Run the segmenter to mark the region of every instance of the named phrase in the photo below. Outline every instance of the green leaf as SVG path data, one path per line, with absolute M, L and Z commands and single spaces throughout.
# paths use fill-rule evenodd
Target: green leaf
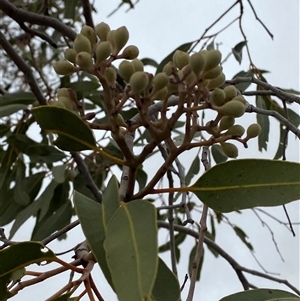
M 255 290 L 250 290 L 236 293 L 225 297 L 219 300 L 220 301 L 254 301 L 252 300 L 259 301 L 268 301 L 276 299 L 276 300 L 280 301 L 282 301 L 277 299 L 280 298 L 298 298 L 299 300 L 299 297 L 289 292 L 283 291 L 284 290 L 264 289 L 253 289 Z
M 78 0 L 64 0 L 65 3 L 64 6 L 65 7 L 64 16 L 66 19 L 70 19 L 74 20 L 75 18 L 76 12 L 76 8 L 78 4 Z
M 14 93 L 9 93 L 0 96 L 0 106 L 4 106 L 11 105 L 19 104 L 27 106 L 34 103 L 36 99 L 33 93 L 31 92 L 18 92 Z M 2 109 L 1 107 L 0 111 L 0 113 Z
M 156 73 L 156 74 L 162 72 L 162 71 L 164 67 L 168 62 L 172 61 L 173 56 L 176 50 L 180 50 L 186 52 L 188 52 L 194 42 L 188 42 L 183 44 L 171 52 L 168 56 L 164 58 L 157 68 Z
M 243 48 L 247 43 L 247 41 L 243 41 L 239 43 L 233 48 L 232 47 L 232 52 L 235 58 L 239 63 L 240 64 L 241 64 L 242 58 L 242 52 Z
M 33 115 L 39 124 L 41 128 L 47 132 L 50 132 L 58 135 L 58 139 L 53 143 L 58 147 L 63 150 L 70 151 L 78 151 L 90 149 L 97 150 L 96 143 L 93 133 L 86 123 L 78 116 L 72 112 L 66 109 L 50 106 L 40 106 L 32 110 Z
M 180 288 L 179 283 L 176 277 L 172 272 L 167 266 L 161 258 L 159 258 L 158 267 L 158 269 L 154 285 L 152 292 L 152 297 L 154 300 L 152 301 L 179 301 L 180 299 Z
M 60 151 L 56 148 L 50 145 L 42 144 L 37 144 L 35 145 L 31 145 L 27 147 L 25 151 L 28 156 L 30 157 L 30 161 L 33 163 L 43 163 L 50 164 L 55 162 L 60 161 L 66 157 L 64 153 Z
M 221 145 L 215 144 L 211 146 L 211 152 L 214 160 L 217 164 L 221 163 L 226 162 L 228 158 L 224 153 L 222 148 Z
M 139 189 L 141 190 L 146 186 L 147 180 L 148 175 L 147 174 L 142 168 L 138 168 L 136 174 L 136 181 L 137 181 L 139 185 Z
M 293 94 L 300 95 L 300 91 L 299 91 L 292 89 L 280 89 L 283 91 L 287 93 Z
M 138 301 L 150 298 L 156 276 L 158 264 L 157 243 L 157 234 L 156 211 L 153 205 L 143 200 L 139 200 L 129 203 L 122 203 L 121 207 L 116 212 L 111 219 L 108 225 L 106 238 L 104 242 L 108 264 L 111 272 L 114 285 L 117 295 L 120 301 Z
M 76 92 L 78 99 L 82 99 L 87 96 L 93 94 L 94 91 L 95 93 L 100 86 L 98 82 L 96 81 L 91 81 L 81 80 L 81 81 L 70 83 L 64 86 L 67 88 L 70 88 Z
M 40 223 L 39 223 L 38 227 L 35 227 L 31 240 L 39 241 L 47 237 L 56 231 L 61 229 L 69 224 L 72 216 L 72 206 L 70 201 L 69 201 L 63 205 L 57 210 L 50 215 L 50 216 L 46 218 Z
M 258 147 L 259 151 L 262 151 L 264 148 L 267 152 L 267 144 L 269 137 L 270 125 L 269 116 L 260 114 L 256 114 L 257 122 L 261 127 L 262 130 L 259 136 L 258 137 Z M 267 106 L 263 97 L 259 95 L 257 96 L 256 97 L 256 105 L 258 108 L 267 109 Z
M 65 180 L 66 170 L 66 166 L 64 163 L 63 165 L 53 166 L 52 169 L 52 174 L 54 178 L 54 180 L 58 183 L 63 183 Z
M 237 77 L 251 77 L 253 76 L 253 72 L 250 70 L 246 72 L 244 71 L 242 71 L 236 74 L 233 78 L 233 79 Z M 240 83 L 235 85 L 235 86 L 239 91 L 244 92 L 251 84 L 251 82 L 247 83 Z
M 191 250 L 189 258 L 189 268 L 188 266 L 189 276 L 191 277 L 193 265 L 193 263 L 195 256 L 198 244 L 196 243 L 192 250 Z M 198 282 L 200 279 L 201 272 L 203 264 L 204 254 L 204 250 L 203 248 L 203 253 L 200 259 L 197 273 L 197 277 L 196 278 Z
M 23 104 L 10 104 L 12 105 L 1 106 L 0 113 L 0 118 L 2 118 L 6 116 L 8 116 L 21 110 L 23 110 L 27 109 L 28 106 Z
M 175 246 L 179 246 L 185 239 L 186 238 L 186 234 L 182 233 L 179 233 L 174 236 L 175 244 Z M 159 247 L 159 249 L 158 249 L 160 253 L 163 252 L 170 250 L 170 241 L 167 242 Z
M 242 240 L 242 241 L 249 249 L 249 250 L 253 251 L 254 250 L 252 245 L 247 240 L 248 237 L 244 231 L 240 228 L 236 226 L 233 226 L 233 228 L 238 237 Z
M 27 266 L 33 263 L 39 263 L 43 261 L 54 261 L 55 257 L 54 253 L 49 249 L 42 251 L 45 247 L 41 243 L 35 242 L 20 242 L 22 243 L 17 243 L 10 246 L 0 251 L 0 263 L 1 261 L 0 270 L 0 276 L 10 273 Z
M 93 253 L 102 271 L 111 287 L 114 288 L 110 271 L 108 267 L 106 256 L 105 257 L 106 252 L 104 248 L 103 243 L 106 237 L 107 227 L 109 221 L 115 212 L 119 207 L 119 200 L 118 191 L 119 189 L 117 180 L 114 175 L 110 180 L 103 195 L 102 204 L 97 203 L 85 196 L 75 191 L 73 200 L 74 202 L 76 212 L 81 224 L 82 229 Z
M 151 66 L 155 68 L 159 67 L 158 66 L 158 63 L 154 60 L 150 58 L 145 58 L 141 59 L 141 60 L 145 67 L 146 65 Z
M 300 167 L 299 163 L 283 161 L 278 161 L 258 159 L 241 159 L 219 164 L 215 166 L 202 175 L 194 185 L 188 187 L 188 190 L 193 192 L 200 200 L 214 210 L 221 212 L 228 212 L 260 206 L 279 206 L 300 199 L 300 179 L 299 175 Z
M 11 229 L 9 238 L 11 239 L 16 232 L 23 223 L 30 217 L 36 214 L 40 209 L 40 217 L 43 218 L 47 212 L 52 198 L 54 193 L 54 191 L 58 184 L 53 179 L 37 200 L 33 202 L 23 210 L 17 214 L 15 218 L 14 223 Z
M 185 183 L 186 185 L 190 184 L 190 183 L 192 179 L 195 175 L 199 174 L 200 170 L 200 164 L 199 155 L 198 152 L 195 158 L 192 163 L 190 168 L 186 175 L 185 179 Z
M 279 159 L 283 156 L 284 150 L 284 145 L 285 141 L 286 131 L 281 123 L 279 125 L 279 131 L 280 135 L 278 147 L 276 153 L 274 157 L 274 159 Z M 286 147 L 287 145 L 287 144 L 285 145 Z

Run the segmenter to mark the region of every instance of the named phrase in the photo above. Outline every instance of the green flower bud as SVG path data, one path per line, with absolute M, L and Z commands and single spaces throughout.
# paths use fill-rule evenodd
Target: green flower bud
M 119 66 L 119 72 L 122 77 L 128 82 L 133 73 L 135 72 L 134 67 L 131 63 L 131 62 L 125 60 L 121 62 Z
M 78 34 L 77 34 L 76 38 L 75 38 L 73 47 L 77 53 L 81 52 L 85 51 L 83 52 L 91 53 L 92 49 L 90 40 L 82 34 L 80 33 Z
M 162 72 L 157 74 L 156 74 L 152 81 L 153 86 L 156 91 L 157 91 L 167 86 L 169 79 L 166 73 Z
M 221 144 L 222 148 L 225 155 L 230 158 L 236 158 L 238 155 L 238 149 L 234 144 L 226 142 L 222 143 Z
M 56 73 L 60 75 L 70 75 L 74 73 L 75 72 L 79 71 L 79 69 L 67 61 L 58 61 L 54 63 L 53 67 Z
M 79 52 L 76 57 L 76 63 L 81 69 L 86 70 L 90 70 L 93 66 L 93 60 L 91 54 L 83 51 L 81 52 Z
M 173 74 L 173 70 L 176 69 L 177 69 L 174 63 L 175 62 L 171 62 L 171 61 L 167 63 L 163 68 L 163 72 L 164 72 L 169 76 Z
M 230 135 L 240 137 L 245 133 L 245 128 L 243 126 L 239 125 L 235 125 L 231 126 L 225 134 L 228 135 Z
M 127 127 L 128 126 L 125 122 L 123 116 L 120 114 L 118 114 L 116 118 L 117 124 L 120 126 Z
M 58 103 L 63 103 L 66 109 L 71 110 L 75 109 L 74 108 L 72 101 L 67 97 L 63 96 L 59 96 L 61 97 L 58 97 Z
M 215 88 L 211 94 L 210 99 L 209 97 L 209 102 L 217 106 L 222 106 L 225 102 L 225 93 L 222 89 L 216 88 Z
M 185 52 L 178 50 L 176 50 L 173 56 L 173 61 L 178 68 L 181 69 L 185 66 L 189 64 L 189 54 Z
M 189 59 L 189 64 L 192 70 L 197 77 L 203 69 L 205 64 L 205 58 L 203 54 L 204 53 L 199 52 L 191 55 Z
M 69 48 L 65 50 L 64 55 L 65 59 L 69 61 L 74 64 L 76 63 L 76 57 L 77 53 L 73 48 Z
M 218 50 L 211 49 L 205 53 L 205 63 L 204 70 L 208 71 L 216 67 L 220 64 L 222 56 L 220 51 Z
M 138 94 L 143 91 L 147 87 L 149 82 L 149 78 L 147 74 L 145 72 L 141 71 L 138 71 L 134 73 L 133 74 L 130 78 L 129 84 L 130 82 L 131 89 L 134 94 Z
M 230 116 L 235 118 L 237 117 L 241 117 L 245 112 L 246 107 L 239 101 L 235 101 L 233 100 L 226 103 L 222 106 L 217 108 L 217 111 L 222 114 L 226 116 Z
M 91 44 L 91 45 L 95 45 L 97 40 L 96 34 L 94 29 L 92 27 L 85 25 L 84 25 L 81 30 L 81 34 L 85 35 L 84 36 L 88 38 Z
M 144 65 L 141 60 L 140 60 L 136 58 L 131 61 L 131 62 L 134 67 L 134 70 L 137 71 L 144 71 Z
M 107 39 L 107 35 L 109 31 L 110 33 L 110 29 L 109 25 L 104 22 L 102 22 L 96 26 L 95 29 L 97 35 L 101 41 L 106 41 Z
M 120 56 L 122 58 L 132 60 L 138 57 L 139 53 L 139 48 L 134 45 L 130 45 L 125 48 Z
M 261 126 L 259 124 L 255 123 L 251 124 L 247 129 L 247 139 L 255 138 L 256 137 L 260 135 L 261 131 Z
M 247 103 L 245 99 L 242 95 L 237 95 L 239 96 L 235 96 L 232 100 L 233 101 L 239 101 L 246 106 L 246 102 Z
M 114 86 L 117 78 L 117 74 L 114 68 L 110 67 L 109 67 L 105 69 L 105 76 L 110 84 L 113 86 Z
M 58 98 L 63 96 L 64 97 L 69 97 L 69 93 L 68 88 L 60 88 L 57 90 L 57 94 Z
M 108 41 L 101 41 L 97 44 L 95 52 L 96 58 L 96 65 L 97 67 L 101 64 L 100 63 L 107 59 L 110 55 L 112 51 L 112 47 L 110 42 Z
M 64 104 L 64 103 L 52 100 L 51 99 L 48 103 L 49 106 L 58 107 L 58 108 L 62 108 L 66 109 L 65 105 Z
M 227 102 L 231 100 L 236 96 L 237 96 L 237 90 L 234 85 L 230 85 L 228 86 L 227 86 L 223 89 L 226 95 L 225 102 Z
M 235 119 L 233 117 L 229 116 L 223 116 L 220 121 L 219 126 L 219 130 L 222 131 L 228 129 L 234 125 L 235 121 Z
M 114 34 L 114 38 L 116 47 L 116 52 L 115 54 L 119 53 L 120 50 L 125 46 L 129 39 L 129 33 L 126 27 L 127 26 L 122 26 L 117 29 Z
M 118 54 L 116 52 L 115 34 L 116 30 L 110 30 L 112 31 L 108 32 L 107 37 L 107 41 L 109 41 L 112 47 L 112 51 L 114 55 Z
M 152 102 L 154 100 L 163 100 L 168 96 L 169 92 L 168 88 L 166 87 L 163 88 L 155 92 L 153 96 L 151 98 Z
M 219 87 L 223 85 L 226 79 L 225 76 L 226 75 L 222 72 L 219 76 L 213 79 L 209 80 L 206 86 L 209 90 Z
M 204 74 L 203 79 L 214 79 L 218 77 L 221 73 L 223 69 L 223 67 L 222 66 L 218 66 L 214 68 L 209 70 Z

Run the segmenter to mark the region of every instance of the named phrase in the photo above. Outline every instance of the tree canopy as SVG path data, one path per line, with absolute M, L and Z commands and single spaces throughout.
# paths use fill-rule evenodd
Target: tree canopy
M 196 40 L 180 44 L 161 60 L 140 56 L 140 45 L 130 44 L 130 33 L 126 25 L 114 28 L 104 21 L 96 22 L 97 3 L 89 1 L 0 1 L 2 23 L 0 34 L 2 78 L 0 89 L 0 159 L 0 227 L 0 300 L 19 298 L 28 287 L 42 287 L 41 282 L 56 276 L 60 285 L 59 290 L 50 292 L 45 288 L 43 294 L 45 300 L 110 300 L 95 278 L 93 269 L 100 269 L 106 280 L 106 284 L 120 301 L 159 301 L 198 300 L 194 289 L 202 281 L 201 270 L 209 252 L 216 258 L 221 257 L 231 265 L 243 289 L 223 297 L 221 301 L 250 300 L 300 300 L 300 290 L 290 281 L 262 270 L 249 269 L 216 241 L 217 232 L 228 235 L 220 226 L 228 225 L 254 257 L 254 248 L 242 226 L 231 222 L 230 213 L 243 216 L 246 209 L 251 210 L 263 226 L 267 226 L 278 251 L 272 230 L 264 220 L 268 215 L 295 235 L 294 222 L 289 220 L 286 204 L 300 200 L 300 163 L 288 157 L 289 139 L 300 140 L 299 91 L 289 88 L 268 83 L 266 70 L 256 65 L 243 23 L 245 9 L 251 13 L 271 40 L 273 35 L 250 1 L 236 0 L 210 25 L 198 31 Z M 277 121 L 278 145 L 273 159 L 246 154 L 251 141 L 257 141 L 257 152 L 267 151 L 269 138 L 273 134 L 272 121 Z M 72 229 L 80 227 L 85 240 L 78 240 L 67 256 L 48 245 L 54 241 L 67 241 Z M 222 34 L 236 24 L 243 39 L 233 46 L 230 53 L 221 53 Z M 123 0 L 108 16 L 121 15 L 125 6 L 129 14 L 143 4 Z M 229 78 L 226 71 L 229 57 L 234 57 L 237 66 L 247 59 L 248 70 L 237 69 L 235 75 Z M 15 236 L 29 220 L 34 223 L 29 241 L 16 241 Z M 275 218 L 266 208 L 279 206 L 287 213 L 287 223 Z M 239 12 L 225 25 L 214 30 L 226 16 L 237 7 Z M 260 285 L 259 278 L 268 279 L 274 285 L 267 288 Z M 249 115 L 255 115 L 256 122 L 249 122 Z M 69 279 L 63 280 L 63 272 L 68 272 Z M 274 283 L 283 283 L 286 288 L 278 287 Z M 187 238 L 192 239 L 192 244 L 186 245 Z M 256 275 L 255 281 L 248 274 Z M 34 264 L 43 265 L 40 270 Z

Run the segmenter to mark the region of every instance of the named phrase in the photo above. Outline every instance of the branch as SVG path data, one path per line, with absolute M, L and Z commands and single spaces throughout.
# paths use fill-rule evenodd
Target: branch
M 231 80 L 226 80 L 227 85 L 228 84 L 235 85 L 241 83 L 250 83 L 248 82 L 254 83 L 260 86 L 261 86 L 267 90 L 274 92 L 277 97 L 284 101 L 290 102 L 291 103 L 295 102 L 299 104 L 300 104 L 300 97 L 295 95 L 290 94 L 283 91 L 282 90 L 271 85 L 270 84 L 255 78 L 256 77 L 237 77 Z
M 288 120 L 280 114 L 277 112 L 273 110 L 267 110 L 255 107 L 255 106 L 249 104 L 247 108 L 246 107 L 246 112 L 252 113 L 253 112 L 264 115 L 271 116 L 275 117 L 277 119 L 281 122 L 291 131 L 300 139 L 300 130 L 296 127 Z
M 79 220 L 75 220 L 75 221 L 64 227 L 60 230 L 54 233 L 43 240 L 40 242 L 45 245 L 46 245 L 60 236 L 66 233 L 70 230 L 74 228 L 78 225 L 80 224 L 80 222 Z
M 17 23 L 22 22 L 27 22 L 31 24 L 35 24 L 44 26 L 48 26 L 55 29 L 63 35 L 68 37 L 69 39 L 74 40 L 77 34 L 68 26 L 59 20 L 52 17 L 26 11 L 22 9 L 18 8 L 6 0 L 0 0 L 0 9 L 7 15 L 17 22 Z
M 253 270 L 248 269 L 242 266 L 232 257 L 213 241 L 204 236 L 204 243 L 208 246 L 213 249 L 230 264 L 235 271 L 245 290 L 249 290 L 250 284 L 243 273 L 245 272 L 273 281 L 284 284 L 300 296 L 300 291 L 286 280 L 267 275 L 267 274 L 263 273 Z M 199 235 L 198 232 L 180 225 L 174 225 L 174 230 L 179 232 L 184 233 L 198 239 Z M 168 222 L 158 221 L 158 227 L 161 228 L 169 229 L 169 225 Z
M 93 28 L 94 28 L 94 24 L 92 14 L 92 7 L 89 0 L 82 0 L 83 14 L 85 18 L 86 24 L 87 25 Z
M 273 41 L 274 37 L 273 35 L 266 26 L 260 19 L 257 15 L 255 10 L 250 0 L 247 0 L 251 8 L 256 19 L 263 27 L 265 29 L 272 39 Z
M 73 152 L 71 153 L 73 158 L 77 164 L 78 169 L 83 176 L 85 181 L 86 187 L 90 190 L 94 197 L 96 202 L 101 203 L 102 201 L 102 194 L 101 192 L 96 185 L 86 165 L 80 155 L 76 152 Z
M 23 72 L 33 93 L 41 105 L 45 105 L 46 104 L 46 100 L 43 95 L 37 83 L 30 67 L 15 51 L 11 45 L 6 39 L 3 33 L 1 31 L 0 33 L 0 44 L 17 66 L 19 70 Z M 0 7 L 1 5 L 1 0 L 0 1 Z

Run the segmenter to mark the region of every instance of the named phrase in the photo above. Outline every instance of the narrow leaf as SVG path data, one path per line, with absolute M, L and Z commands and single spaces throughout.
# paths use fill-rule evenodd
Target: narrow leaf
M 23 104 L 10 104 L 12 105 L 1 106 L 0 113 L 0 117 L 2 118 L 6 116 L 8 116 L 21 110 L 27 109 L 28 106 Z
M 159 258 L 158 269 L 157 274 L 152 292 L 152 297 L 154 300 L 152 301 L 179 301 L 180 299 L 180 288 L 179 283 L 176 277 L 172 272 L 167 266 L 161 258 Z
M 260 114 L 256 114 L 257 122 L 261 127 L 263 129 L 258 137 L 258 147 L 259 151 L 262 151 L 263 149 L 267 150 L 267 143 L 269 138 L 269 134 L 270 126 L 269 116 Z M 266 104 L 262 96 L 258 95 L 256 98 L 256 105 L 258 108 L 267 109 Z
M 299 175 L 300 167 L 299 163 L 283 161 L 278 161 L 258 159 L 244 159 L 240 160 L 235 160 L 219 164 L 213 167 L 200 177 L 196 183 L 187 189 L 193 192 L 200 200 L 214 210 L 221 212 L 227 212 L 260 206 L 279 206 L 300 199 L 300 179 Z
M 242 58 L 242 52 L 243 48 L 247 43 L 247 41 L 243 41 L 239 43 L 233 48 L 232 47 L 232 52 L 234 56 L 239 63 L 240 64 L 241 64 Z
M 156 68 L 158 67 L 158 63 L 154 60 L 150 58 L 145 58 L 141 59 L 141 60 L 144 65 L 144 66 L 148 66 L 146 65 L 151 66 Z
M 242 71 L 235 75 L 233 78 L 240 77 L 251 77 L 253 76 L 253 72 L 250 70 L 246 72 L 244 71 Z M 244 92 L 251 84 L 251 82 L 247 83 L 240 83 L 235 85 L 235 86 L 239 91 Z
M 138 200 L 127 204 L 123 203 L 113 216 L 108 225 L 106 239 L 104 243 L 108 263 L 111 273 L 116 292 L 120 301 L 137 301 L 150 299 L 156 276 L 158 264 L 156 211 L 153 205 L 143 200 Z
M 211 147 L 211 150 L 214 161 L 218 164 L 224 162 L 226 162 L 228 158 L 224 153 L 222 148 L 221 145 L 215 144 Z
M 107 225 L 112 216 L 119 207 L 118 184 L 117 179 L 113 176 L 110 180 L 103 196 L 102 204 L 97 203 L 85 196 L 75 191 L 73 200 L 74 202 L 76 212 L 81 223 L 82 229 L 94 255 L 96 258 L 99 265 L 109 284 L 113 287 L 110 270 L 109 270 L 105 254 L 106 254 L 103 244 L 106 237 Z
M 54 253 L 49 249 L 43 252 L 44 247 L 41 243 L 35 242 L 20 242 L 22 243 L 17 243 L 6 248 L 0 251 L 0 263 L 1 261 L 0 270 L 0 276 L 10 273 L 29 265 L 33 263 L 39 263 L 43 261 L 54 261 L 55 257 Z
M 48 106 L 40 106 L 32 110 L 32 113 L 42 129 L 48 132 L 50 132 L 58 135 L 58 137 L 54 144 L 63 150 L 70 151 L 78 151 L 90 149 L 96 149 L 96 144 L 95 139 L 91 130 L 85 122 L 72 112 L 66 109 L 56 107 Z
M 219 300 L 220 301 L 253 301 L 253 300 L 258 301 L 269 301 L 273 299 L 280 301 L 279 298 L 299 298 L 299 297 L 289 292 L 283 291 L 284 290 L 264 289 L 252 289 L 254 290 L 250 290 L 236 293 L 225 297 Z
M 156 74 L 162 72 L 163 68 L 168 62 L 172 61 L 173 55 L 174 54 L 176 50 L 180 50 L 186 52 L 190 49 L 193 43 L 194 42 L 191 42 L 183 44 L 171 52 L 168 56 L 164 58 L 157 68 Z

